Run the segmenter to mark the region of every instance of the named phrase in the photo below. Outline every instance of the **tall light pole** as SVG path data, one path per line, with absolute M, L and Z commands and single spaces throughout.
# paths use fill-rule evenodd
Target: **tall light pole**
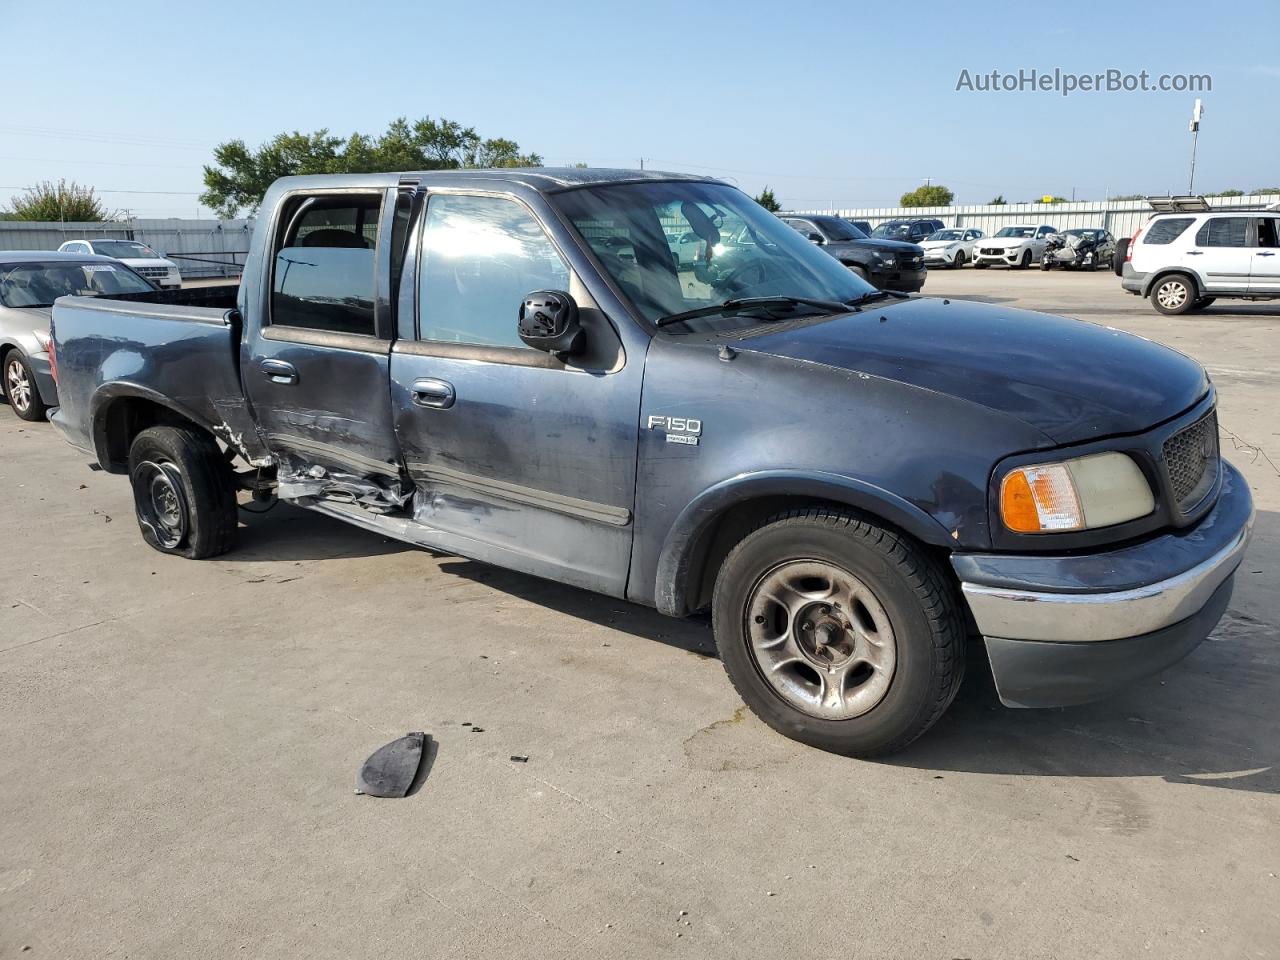
M 1202 102 L 1201 98 L 1195 98 L 1192 116 L 1189 126 L 1193 138 L 1192 145 L 1188 194 L 1193 194 L 1197 143 L 1200 124 L 1203 112 Z

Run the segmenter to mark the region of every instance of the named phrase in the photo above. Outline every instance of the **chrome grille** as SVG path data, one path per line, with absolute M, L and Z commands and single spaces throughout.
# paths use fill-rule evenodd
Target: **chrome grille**
M 157 267 L 147 266 L 140 266 L 134 269 L 139 273 L 146 278 L 165 278 L 168 274 L 168 268 L 161 266 Z
M 1163 455 L 1171 486 L 1179 509 L 1185 513 L 1198 504 L 1213 486 L 1218 474 L 1219 446 L 1216 410 L 1194 424 L 1169 437 L 1163 444 Z

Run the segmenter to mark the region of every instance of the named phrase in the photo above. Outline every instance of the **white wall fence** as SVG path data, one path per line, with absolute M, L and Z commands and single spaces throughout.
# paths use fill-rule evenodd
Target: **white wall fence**
M 146 244 L 162 255 L 174 260 L 184 277 L 231 277 L 240 275 L 248 251 L 253 220 L 199 220 L 175 219 L 134 219 L 116 222 L 68 222 L 0 221 L 0 250 L 55 250 L 66 240 L 105 238 L 135 240 Z
M 1101 228 L 1109 230 L 1117 238 L 1131 236 L 1153 212 L 1146 200 L 1128 201 L 1072 201 L 1054 204 L 1034 203 L 933 207 L 863 208 L 824 210 L 813 209 L 790 211 L 794 213 L 831 214 L 853 220 L 869 220 L 873 227 L 886 220 L 905 218 L 940 218 L 948 226 L 976 227 L 990 236 L 1003 226 L 1020 223 L 1048 224 L 1061 229 L 1084 228 Z M 1280 194 L 1233 197 L 1215 197 L 1207 199 L 1214 210 L 1258 210 L 1280 201 Z

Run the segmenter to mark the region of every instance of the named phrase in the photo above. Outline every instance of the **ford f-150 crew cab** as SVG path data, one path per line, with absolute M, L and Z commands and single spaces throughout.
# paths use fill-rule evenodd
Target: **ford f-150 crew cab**
M 232 548 L 239 490 L 320 511 L 381 534 L 649 605 L 675 617 L 709 609 L 723 666 L 747 704 L 779 732 L 821 747 L 862 756 L 899 750 L 934 723 L 957 693 L 968 636 L 982 637 L 1001 698 L 1011 706 L 1067 705 L 1095 698 L 1178 661 L 1206 636 L 1225 610 L 1253 519 L 1252 499 L 1240 475 L 1219 456 L 1215 391 L 1201 365 L 1169 348 L 1091 323 L 1008 308 L 877 291 L 733 187 L 711 180 L 645 172 L 547 169 L 285 178 L 266 193 L 240 289 L 61 298 L 53 308 L 53 360 L 60 403 L 53 422 L 105 470 L 130 476 L 143 538 L 161 552 L 202 559 Z M 691 271 L 676 264 L 666 237 L 689 231 L 704 241 Z

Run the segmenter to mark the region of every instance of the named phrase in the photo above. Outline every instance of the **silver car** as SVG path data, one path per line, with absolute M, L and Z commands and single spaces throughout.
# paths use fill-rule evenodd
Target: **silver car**
M 50 322 L 53 301 L 64 295 L 115 295 L 153 291 L 155 287 L 122 263 L 109 257 L 40 251 L 0 251 L 0 391 L 18 416 L 27 421 L 43 420 L 49 408 L 57 405 L 56 388 L 51 371 L 50 344 Z

